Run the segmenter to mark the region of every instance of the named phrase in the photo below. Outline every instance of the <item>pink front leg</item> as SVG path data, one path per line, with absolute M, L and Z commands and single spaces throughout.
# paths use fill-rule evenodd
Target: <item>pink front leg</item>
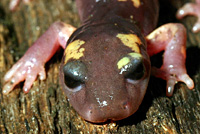
M 186 4 L 181 8 L 177 11 L 177 15 L 176 15 L 178 19 L 181 19 L 187 15 L 192 15 L 197 16 L 197 21 L 194 25 L 192 30 L 194 31 L 192 32 L 196 32 L 195 33 L 200 31 L 200 0 L 196 0 L 196 3 L 188 3 Z
M 3 93 L 6 94 L 13 90 L 14 86 L 20 82 L 25 80 L 25 84 L 24 85 L 23 90 L 26 94 L 30 89 L 37 76 L 38 75 L 39 75 L 41 80 L 44 80 L 46 77 L 46 75 L 44 67 L 45 63 L 52 57 L 59 48 L 60 45 L 63 48 L 65 48 L 67 40 L 68 40 L 69 36 L 73 33 L 75 29 L 73 26 L 60 22 L 55 22 L 55 23 L 51 25 L 49 29 L 29 48 L 23 57 L 8 71 L 5 76 L 4 79 L 6 83 L 3 88 Z
M 175 23 L 171 23 L 162 26 L 158 28 L 146 37 L 148 45 L 147 49 L 150 56 L 151 56 L 164 50 L 165 50 L 164 55 L 163 64 L 160 69 L 154 68 L 152 70 L 153 75 L 154 75 L 163 79 L 167 80 L 167 90 L 166 92 L 167 96 L 171 96 L 173 94 L 174 86 L 176 82 L 181 81 L 185 83 L 188 87 L 189 89 L 193 89 L 194 88 L 194 84 L 193 80 L 189 77 L 186 71 L 185 65 L 186 51 L 186 31 L 183 25 L 181 24 Z

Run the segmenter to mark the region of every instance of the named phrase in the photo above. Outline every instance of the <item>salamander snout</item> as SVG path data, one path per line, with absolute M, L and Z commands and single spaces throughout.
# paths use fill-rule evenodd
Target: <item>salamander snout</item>
M 106 104 L 108 103 L 106 101 L 102 101 L 100 105 L 92 104 L 88 106 L 86 106 L 88 107 L 83 109 L 86 111 L 82 111 L 82 117 L 86 120 L 90 122 L 100 123 L 103 122 L 120 120 L 128 117 L 134 113 L 137 109 L 137 107 L 133 107 L 133 104 L 129 101 L 119 102 L 119 103 L 114 105 L 110 104 Z

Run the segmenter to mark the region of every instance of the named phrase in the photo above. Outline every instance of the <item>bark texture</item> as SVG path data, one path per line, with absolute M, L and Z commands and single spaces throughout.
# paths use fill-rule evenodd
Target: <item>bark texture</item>
M 3 82 L 2 78 L 7 70 L 23 55 L 29 46 L 55 21 L 60 20 L 75 26 L 80 25 L 74 0 L 35 0 L 27 5 L 21 3 L 16 11 L 12 13 L 8 9 L 9 0 L 1 0 L 0 3 L 0 85 L 0 133 L 54 133 L 70 133 L 74 134 L 79 133 L 95 133 L 117 133 L 121 134 L 130 133 L 142 133 L 146 134 L 151 133 L 177 133 L 192 134 L 200 132 L 200 33 L 196 34 L 192 33 L 191 29 L 196 19 L 195 17 L 187 17 L 180 21 L 188 28 L 187 55 L 187 69 L 189 74 L 195 82 L 195 89 L 191 91 L 182 83 L 177 83 L 174 95 L 170 98 L 165 96 L 165 81 L 152 77 L 151 77 L 148 89 L 143 102 L 138 111 L 133 115 L 127 119 L 112 123 L 102 124 L 92 124 L 83 120 L 74 110 L 69 104 L 60 87 L 58 77 L 59 65 L 62 55 L 62 51 L 59 51 L 46 65 L 47 79 L 44 81 L 36 80 L 31 90 L 27 95 L 22 92 L 22 83 L 16 86 L 14 91 L 6 96 L 2 95 Z M 161 7 L 160 10 L 160 20 L 158 25 L 171 22 L 177 22 L 175 15 L 176 10 L 185 3 L 192 0 L 180 0 L 172 1 L 160 0 Z M 161 53 L 152 57 L 152 64 L 156 66 L 160 66 L 162 62 L 161 59 Z

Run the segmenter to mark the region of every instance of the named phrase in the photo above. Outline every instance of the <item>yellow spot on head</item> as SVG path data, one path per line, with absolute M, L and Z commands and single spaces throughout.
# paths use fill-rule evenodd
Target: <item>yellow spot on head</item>
M 130 63 L 130 59 L 127 57 L 122 57 L 124 58 L 120 59 L 118 63 L 117 62 L 118 69 L 120 69 L 124 66 Z
M 122 69 L 123 68 L 131 62 L 131 59 L 136 58 L 134 59 L 138 58 L 142 58 L 142 55 L 139 53 L 132 52 L 134 53 L 130 53 L 125 57 L 124 57 L 118 61 L 117 65 L 118 67 L 118 69 Z
M 132 49 L 132 51 L 139 53 L 140 53 L 140 49 L 138 45 L 142 44 L 141 43 L 141 41 L 137 35 L 133 34 L 119 34 L 115 37 L 117 37 L 121 40 L 124 45 Z
M 134 6 L 138 8 L 141 4 L 140 0 L 132 0 L 132 1 L 134 5 Z
M 74 58 L 72 59 L 77 59 L 81 58 L 84 54 L 82 53 L 86 50 L 83 48 L 79 48 L 86 42 L 81 40 L 80 40 L 76 40 L 72 42 L 67 46 L 67 48 L 65 50 L 64 54 L 65 53 L 64 65 L 65 64 L 67 63 L 69 59 Z
M 137 9 L 141 4 L 140 0 L 132 0 L 133 4 Z M 120 2 L 126 2 L 128 0 L 117 0 Z
M 134 58 L 141 58 L 143 56 L 139 53 L 129 53 L 128 55 Z

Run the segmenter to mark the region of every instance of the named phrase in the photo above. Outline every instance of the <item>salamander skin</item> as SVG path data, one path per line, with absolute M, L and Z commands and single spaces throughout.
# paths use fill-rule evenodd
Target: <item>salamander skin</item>
M 186 31 L 183 25 L 176 23 L 170 23 L 162 26 L 153 31 L 156 27 L 158 16 L 158 0 L 76 0 L 77 6 L 82 24 L 80 28 L 76 29 L 72 26 L 61 22 L 55 22 L 33 45 L 26 53 L 12 68 L 4 77 L 6 83 L 4 87 L 3 93 L 6 94 L 13 90 L 14 86 L 21 81 L 26 80 L 23 89 L 27 94 L 38 74 L 42 80 L 46 77 L 44 65 L 53 55 L 60 46 L 65 49 L 60 69 L 60 81 L 63 90 L 74 108 L 85 120 L 96 123 L 111 120 L 115 121 L 126 118 L 136 112 L 140 105 L 147 89 L 150 73 L 167 81 L 167 87 L 166 94 L 170 97 L 173 93 L 174 85 L 179 81 L 185 82 L 189 89 L 193 89 L 194 85 L 193 80 L 187 75 L 185 67 L 186 49 L 185 51 L 186 37 Z M 164 50 L 165 50 L 162 67 L 160 69 L 153 67 L 151 72 L 151 66 L 149 57 Z M 39 53 L 43 53 L 42 57 Z
M 77 5 L 83 26 L 76 31 L 71 37 L 68 42 L 69 44 L 65 50 L 65 54 L 63 60 L 60 73 L 61 77 L 60 79 L 63 88 L 70 101 L 70 102 L 83 118 L 89 121 L 96 122 L 103 122 L 109 119 L 114 120 L 119 120 L 127 117 L 134 113 L 138 108 L 142 101 L 148 84 L 150 73 L 150 61 L 146 49 L 146 42 L 140 30 L 147 35 L 156 25 L 158 13 L 157 1 L 151 1 L 151 3 L 147 0 L 141 2 L 145 4 L 139 8 L 134 7 L 134 1 L 130 1 L 122 2 L 114 0 L 96 2 L 91 0 L 87 1 L 82 1 L 78 0 Z M 66 69 L 74 71 L 78 63 L 79 64 L 84 64 L 81 66 L 85 66 L 86 70 L 77 71 L 82 78 L 71 78 L 72 72 L 62 71 L 69 64 L 71 66 Z M 71 47 L 80 46 L 77 51 L 83 49 L 83 56 L 77 58 L 71 57 L 68 48 L 72 45 Z M 152 18 L 152 20 L 148 19 L 143 16 L 139 17 L 138 13 L 143 13 Z M 69 78 L 79 82 L 73 82 L 74 86 L 69 83 Z M 154 8 L 153 12 L 151 9 L 147 10 L 148 5 Z M 77 41 L 83 41 L 83 43 L 73 44 Z M 132 21 L 131 16 L 138 19 Z M 138 27 L 133 24 L 138 23 Z M 148 23 L 151 27 L 146 27 Z M 138 77 L 132 76 L 130 75 L 138 75 Z M 141 26 L 141 30 L 137 28 Z

